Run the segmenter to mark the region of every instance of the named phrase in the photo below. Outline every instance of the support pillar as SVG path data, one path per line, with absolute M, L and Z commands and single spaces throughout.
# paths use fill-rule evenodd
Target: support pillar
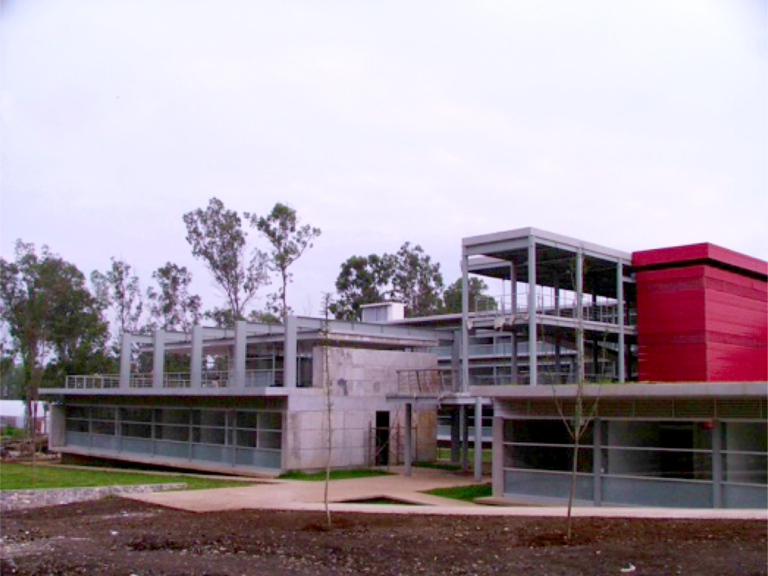
M 719 420 L 715 420 L 712 432 L 712 484 L 713 508 L 723 508 L 723 464 L 722 451 L 723 429 L 723 423 Z
M 287 388 L 296 388 L 297 384 L 297 317 L 290 315 L 284 317 L 284 351 L 283 374 L 283 386 Z
M 595 418 L 593 422 L 593 494 L 594 505 L 598 507 L 602 505 L 602 437 L 603 426 L 602 422 L 599 418 Z
M 202 387 L 202 372 L 203 350 L 203 327 L 195 324 L 192 328 L 190 358 L 190 386 L 194 389 L 198 389 Z
M 460 445 L 461 439 L 460 410 L 454 408 L 450 410 L 451 418 L 451 442 L 450 446 L 451 454 L 451 463 L 460 463 L 460 455 L 461 449 Z
M 152 386 L 155 389 L 160 389 L 164 387 L 165 352 L 165 330 L 159 329 L 154 331 L 153 344 L 153 363 Z
M 577 359 L 577 383 L 583 383 L 585 376 L 584 339 L 583 314 L 583 276 L 584 262 L 582 249 L 579 248 L 576 255 L 576 316 L 577 324 L 576 337 Z
M 529 333 L 528 337 L 529 343 L 529 348 L 528 352 L 529 360 L 529 385 L 534 386 L 538 384 L 538 362 L 537 339 L 536 287 L 537 278 L 536 253 L 536 245 L 534 236 L 529 236 L 528 243 L 528 284 L 529 288 L 528 297 L 528 310 L 529 318 L 528 325 Z
M 412 415 L 413 405 L 410 403 L 406 403 L 405 408 L 405 434 L 404 457 L 404 476 L 412 476 Z
M 127 389 L 130 387 L 132 352 L 132 335 L 126 332 L 122 334 L 121 342 L 120 361 L 120 370 L 119 387 L 122 389 Z
M 462 405 L 460 408 L 461 432 L 461 469 L 465 472 L 468 468 L 468 460 L 469 430 L 466 406 Z
M 474 424 L 474 479 L 478 482 L 482 480 L 482 402 L 480 397 L 475 397 Z
M 230 376 L 228 385 L 237 388 L 245 388 L 246 364 L 247 338 L 247 322 L 240 320 L 235 322 L 235 339 L 233 355 L 233 372 Z
M 504 495 L 504 423 L 504 419 L 498 416 L 494 415 L 493 422 L 492 462 L 492 493 L 494 497 L 499 498 Z M 495 409 L 499 408 L 497 403 Z
M 510 265 L 510 277 L 511 291 L 510 295 L 511 311 L 511 316 L 512 322 L 510 334 L 511 360 L 511 383 L 515 385 L 519 384 L 518 356 L 517 337 L 514 325 L 515 319 L 518 312 L 517 299 L 517 272 L 514 264 Z
M 623 264 L 620 259 L 617 263 L 617 315 L 619 332 L 618 333 L 618 380 L 622 385 L 626 380 L 626 361 L 625 338 L 624 288 L 623 273 Z
M 468 305 L 469 294 L 468 265 L 468 257 L 463 253 L 461 262 L 462 272 L 462 336 L 461 340 L 462 360 L 462 365 L 461 392 L 467 392 L 469 387 L 469 352 Z

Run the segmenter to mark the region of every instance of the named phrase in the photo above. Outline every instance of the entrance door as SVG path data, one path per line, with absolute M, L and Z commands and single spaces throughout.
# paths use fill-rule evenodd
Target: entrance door
M 375 465 L 380 466 L 387 466 L 389 462 L 390 419 L 390 413 L 387 411 L 376 412 L 375 439 Z

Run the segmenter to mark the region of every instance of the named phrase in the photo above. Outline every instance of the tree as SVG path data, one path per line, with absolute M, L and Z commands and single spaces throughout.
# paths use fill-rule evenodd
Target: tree
M 471 276 L 468 280 L 468 292 L 469 312 L 485 311 L 498 309 L 498 305 L 495 298 L 487 294 L 488 288 L 487 284 L 479 278 Z M 461 278 L 446 288 L 443 295 L 444 309 L 444 313 L 458 313 L 462 312 L 462 280 Z
M 101 318 L 101 307 L 86 287 L 84 275 L 73 265 L 52 254 L 45 245 L 37 255 L 34 245 L 17 240 L 14 262 L 0 258 L 0 317 L 12 342 L 12 356 L 19 358 L 23 369 L 23 388 L 26 401 L 30 437 L 34 432 L 32 404 L 36 398 L 46 364 L 59 366 L 63 370 L 71 369 L 74 365 L 85 366 L 92 355 L 102 351 L 107 332 L 106 324 Z
M 405 317 L 418 317 L 438 314 L 441 310 L 441 300 L 443 288 L 443 281 L 439 263 L 432 263 L 430 256 L 426 255 L 420 245 L 412 247 L 407 241 L 395 255 L 388 256 L 391 262 L 392 277 L 391 282 L 392 286 L 391 295 L 392 300 L 405 303 Z
M 189 294 L 189 287 L 193 277 L 186 267 L 169 262 L 154 272 L 152 276 L 156 280 L 159 290 L 150 287 L 147 292 L 152 322 L 157 326 L 165 330 L 179 330 L 190 333 L 192 325 L 199 323 L 201 318 L 201 300 L 199 296 Z
M 193 255 L 204 262 L 215 282 L 223 292 L 233 321 L 245 318 L 247 304 L 253 299 L 260 288 L 268 283 L 267 255 L 255 248 L 248 257 L 246 243 L 247 233 L 243 230 L 241 218 L 236 211 L 226 209 L 222 201 L 213 197 L 205 210 L 199 208 L 184 215 L 183 219 L 187 229 L 186 239 L 192 248 Z
M 321 230 L 307 225 L 299 226 L 299 220 L 295 209 L 281 203 L 277 203 L 266 217 L 259 217 L 255 214 L 245 214 L 261 234 L 266 237 L 272 246 L 272 251 L 270 255 L 270 268 L 280 274 L 281 286 L 278 296 L 280 303 L 278 313 L 282 317 L 288 316 L 289 308 L 287 304 L 287 286 L 291 279 L 288 269 L 307 249 L 313 247 L 312 241 L 321 235 Z
M 132 266 L 126 262 L 112 257 L 110 269 L 105 273 L 94 271 L 91 275 L 91 280 L 97 298 L 104 309 L 112 308 L 114 320 L 112 327 L 113 342 L 112 347 L 115 354 L 119 354 L 122 334 L 138 332 L 144 305 L 138 276 L 134 275 Z
M 329 307 L 330 312 L 338 319 L 355 321 L 360 319 L 360 307 L 365 304 L 371 304 L 384 301 L 388 294 L 388 286 L 391 275 L 390 262 L 376 255 L 371 255 L 367 257 L 357 256 L 351 257 L 341 265 L 341 270 L 335 284 L 338 296 L 335 302 L 331 303 Z

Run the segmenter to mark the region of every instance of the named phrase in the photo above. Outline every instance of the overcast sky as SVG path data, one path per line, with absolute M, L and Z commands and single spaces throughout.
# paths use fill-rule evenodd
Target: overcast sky
M 441 265 L 447 285 L 458 277 L 461 237 L 531 226 L 628 251 L 707 241 L 768 260 L 768 108 L 767 21 L 765 0 L 485 1 L 294 2 L 165 0 L 0 0 L 2 117 L 0 251 L 10 259 L 15 239 L 47 245 L 86 273 L 107 268 L 113 255 L 136 267 L 146 289 L 153 270 L 169 261 L 190 267 L 207 307 L 221 304 L 204 267 L 191 257 L 181 216 L 218 196 L 228 208 L 264 214 L 278 201 L 293 206 L 304 221 L 323 228 L 323 235 L 295 267 L 288 299 L 297 314 L 319 313 L 322 292 L 332 291 L 341 263 L 351 255 L 394 252 L 406 241 L 419 244 Z

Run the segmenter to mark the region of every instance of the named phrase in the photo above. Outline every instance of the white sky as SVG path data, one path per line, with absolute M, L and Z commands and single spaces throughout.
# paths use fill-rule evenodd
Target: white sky
M 87 273 L 108 268 L 110 255 L 134 264 L 147 288 L 153 270 L 170 260 L 190 268 L 207 307 L 221 303 L 203 266 L 191 257 L 181 216 L 217 195 L 232 210 L 267 213 L 278 200 L 296 208 L 304 221 L 323 228 L 323 235 L 295 267 L 289 300 L 297 314 L 318 313 L 323 292 L 332 291 L 341 263 L 350 256 L 396 251 L 406 240 L 420 245 L 441 264 L 447 285 L 458 277 L 461 237 L 531 226 L 628 251 L 707 241 L 767 260 L 768 256 L 768 81 L 766 0 L 488 1 L 301 2 L 162 0 L 0 0 L 2 117 L 0 251 L 10 259 L 15 238 L 48 246 Z

